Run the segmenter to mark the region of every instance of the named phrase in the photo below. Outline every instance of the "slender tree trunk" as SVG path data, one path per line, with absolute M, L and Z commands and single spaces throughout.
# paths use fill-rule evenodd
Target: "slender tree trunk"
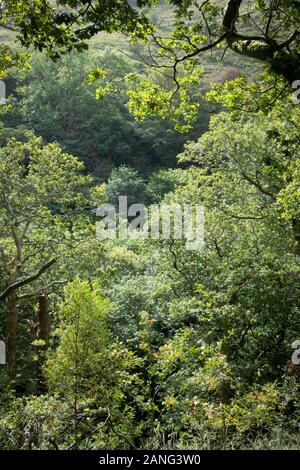
M 43 367 L 45 359 L 45 352 L 48 347 L 49 342 L 50 324 L 49 305 L 48 298 L 46 293 L 43 294 L 39 295 L 38 300 L 38 320 L 39 320 L 37 332 L 37 339 L 43 341 L 42 345 L 38 346 L 38 368 L 37 377 L 38 381 L 37 390 L 38 393 L 47 393 L 47 386 L 44 375 L 43 371 Z
M 48 348 L 50 328 L 50 327 L 49 304 L 47 295 L 45 294 L 41 294 L 38 298 L 39 307 L 38 314 L 39 323 L 38 334 L 38 339 L 44 341 L 45 344 L 40 348 L 44 350 Z
M 12 381 L 16 379 L 16 356 L 17 328 L 17 322 L 18 318 L 17 305 L 17 298 L 16 289 L 8 295 L 7 302 L 8 311 L 7 314 L 7 338 L 6 342 L 7 352 L 7 362 L 9 379 Z M 9 279 L 9 285 L 16 282 L 16 273 L 12 273 Z

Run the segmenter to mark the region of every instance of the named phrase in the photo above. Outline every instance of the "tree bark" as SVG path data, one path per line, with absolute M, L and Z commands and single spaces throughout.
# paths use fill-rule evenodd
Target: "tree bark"
M 229 0 L 223 20 L 222 24 L 226 34 L 226 40 L 228 47 L 236 53 L 244 56 L 256 59 L 269 64 L 271 70 L 277 74 L 281 75 L 287 80 L 290 85 L 295 81 L 300 79 L 300 56 L 295 47 L 292 51 L 289 47 L 300 35 L 299 31 L 294 31 L 288 39 L 281 44 L 268 36 L 268 32 L 259 36 L 247 36 L 240 34 L 236 31 L 236 23 L 240 13 L 240 9 L 243 0 Z

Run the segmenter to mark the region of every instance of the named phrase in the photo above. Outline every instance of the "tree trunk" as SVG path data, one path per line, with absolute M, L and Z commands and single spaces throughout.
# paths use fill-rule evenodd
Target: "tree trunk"
M 236 24 L 240 16 L 240 9 L 242 4 L 242 0 L 229 0 L 227 6 L 222 23 L 223 27 L 226 32 L 226 40 L 228 47 L 238 54 L 258 60 L 269 64 L 270 69 L 277 74 L 282 75 L 291 86 L 295 81 L 300 79 L 300 54 L 295 46 L 291 51 L 289 46 L 299 37 L 299 32 L 295 31 L 285 42 L 280 43 L 274 40 L 274 38 L 268 37 L 267 33 L 258 36 L 254 35 L 245 35 L 237 33 Z
M 7 352 L 7 356 L 8 376 L 11 381 L 15 380 L 16 376 L 16 355 L 17 327 L 17 321 L 18 317 L 17 310 L 17 297 L 16 290 L 13 290 L 9 295 L 7 299 L 7 305 L 8 309 L 7 318 L 7 338 L 6 342 Z M 13 273 L 9 279 L 9 285 L 16 282 L 16 273 Z
M 38 316 L 39 321 L 38 334 L 38 339 L 44 341 L 45 345 L 41 346 L 41 349 L 47 349 L 49 340 L 50 327 L 50 323 L 49 308 L 48 298 L 46 294 L 41 294 L 38 298 L 39 305 Z
M 45 360 L 45 352 L 48 347 L 49 339 L 50 328 L 50 324 L 49 307 L 48 298 L 46 294 L 41 294 L 38 298 L 39 309 L 38 310 L 38 320 L 39 320 L 37 332 L 37 339 L 43 341 L 43 344 L 38 346 L 38 366 L 37 377 L 38 381 L 37 388 L 37 392 L 41 394 L 47 392 L 47 386 L 44 375 L 43 371 L 43 367 Z

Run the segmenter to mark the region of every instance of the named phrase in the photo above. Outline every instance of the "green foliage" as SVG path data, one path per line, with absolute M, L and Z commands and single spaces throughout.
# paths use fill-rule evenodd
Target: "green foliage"
M 59 397 L 33 396 L 29 398 L 19 398 L 12 401 L 9 411 L 3 416 L 1 416 L 0 425 L 0 443 L 1 449 L 10 450 L 17 448 L 27 450 L 38 449 L 48 449 L 53 446 L 53 441 L 59 445 L 65 435 L 65 431 L 67 427 L 72 425 L 69 412 L 70 404 L 66 400 L 63 404 Z
M 6 78 L 12 68 L 16 67 L 21 68 L 28 68 L 28 54 L 17 52 L 8 45 L 0 45 L 0 79 Z
M 131 168 L 123 167 L 113 171 L 107 183 L 94 188 L 91 195 L 93 203 L 111 202 L 115 204 L 119 195 L 129 195 L 130 202 L 204 203 L 206 213 L 205 224 L 206 244 L 201 252 L 189 252 L 181 240 L 152 241 L 132 240 L 99 242 L 94 238 L 84 239 L 90 229 L 83 230 L 80 220 L 74 227 L 79 247 L 63 249 L 64 261 L 55 274 L 61 278 L 68 274 L 76 279 L 65 288 L 63 304 L 54 292 L 51 298 L 54 314 L 53 330 L 44 368 L 47 389 L 44 396 L 46 411 L 41 413 L 40 397 L 29 396 L 26 400 L 10 398 L 1 418 L 1 445 L 5 448 L 193 448 L 225 448 L 298 447 L 297 424 L 299 417 L 299 380 L 298 365 L 288 365 L 292 352 L 291 344 L 300 334 L 299 313 L 298 198 L 298 170 L 299 142 L 296 125 L 299 111 L 283 101 L 267 113 L 221 113 L 211 119 L 210 129 L 196 142 L 189 143 L 179 158 L 185 169 L 165 170 L 152 174 L 148 181 Z M 31 137 L 30 141 L 9 143 L 1 152 L 6 156 L 3 177 L 10 171 L 19 171 L 15 177 L 20 185 L 30 181 L 32 188 L 22 203 L 48 198 L 42 214 L 50 219 L 53 204 L 56 209 L 58 202 L 54 189 L 59 188 L 58 176 L 67 190 L 63 208 L 67 210 L 74 196 L 80 206 L 85 203 L 82 193 L 73 194 L 77 183 L 86 184 L 85 176 L 70 176 L 82 166 L 77 160 L 65 155 L 53 144 L 42 148 L 40 140 Z M 292 442 L 278 440 L 278 431 L 281 427 L 289 430 Z M 25 147 L 31 155 L 25 171 L 22 165 Z M 46 226 L 38 228 L 40 236 L 50 233 L 46 217 Z M 29 348 L 22 331 L 23 348 Z M 54 402 L 60 411 L 51 413 Z M 25 309 L 30 310 L 30 304 L 23 304 Z
M 101 181 L 107 178 L 114 167 L 125 164 L 149 174 L 153 169 L 175 165 L 177 153 L 182 150 L 184 137 L 172 130 L 170 124 L 161 122 L 157 117 L 142 123 L 137 123 L 124 105 L 126 98 L 123 94 L 106 96 L 100 102 L 95 99 L 98 83 L 91 83 L 91 76 L 99 78 L 99 65 L 112 70 L 119 78 L 123 74 L 135 71 L 137 66 L 116 53 L 106 49 L 102 53 L 96 52 L 78 56 L 73 54 L 60 60 L 55 64 L 38 54 L 31 58 L 31 70 L 22 76 L 18 75 L 14 96 L 9 97 L 11 105 L 4 117 L 6 127 L 32 130 L 47 142 L 57 141 L 65 151 L 77 156 L 83 161 L 88 171 Z M 200 125 L 206 127 L 206 121 Z
M 112 204 L 118 209 L 119 203 L 119 196 L 128 196 L 128 206 L 136 203 L 147 204 L 149 200 L 149 195 L 147 189 L 146 182 L 138 175 L 137 171 L 127 167 L 123 166 L 113 170 L 110 176 L 106 185 L 106 190 L 108 202 Z
M 9 258 L 15 256 L 14 238 L 17 233 L 23 245 L 24 257 L 29 265 L 39 262 L 41 253 L 46 257 L 47 250 L 51 251 L 55 240 L 66 236 L 68 213 L 72 213 L 75 208 L 81 209 L 87 201 L 82 191 L 91 181 L 90 177 L 82 175 L 83 164 L 77 159 L 65 153 L 55 144 L 50 144 L 43 146 L 41 139 L 28 134 L 26 142 L 19 142 L 14 139 L 10 139 L 5 147 L 0 148 L 0 174 L 1 196 L 0 208 L 1 212 L 1 233 L 3 252 L 3 260 L 9 264 Z M 16 233 L 11 233 L 11 223 L 15 226 Z M 36 251 L 39 246 L 36 259 L 33 255 Z M 53 236 L 53 243 L 47 241 Z M 42 247 L 46 247 L 43 253 Z M 26 273 L 25 263 L 23 267 Z
M 47 365 L 47 374 L 50 388 L 66 394 L 76 388 L 76 393 L 83 394 L 88 398 L 86 392 L 90 386 L 91 374 L 95 374 L 96 381 L 91 388 L 94 395 L 96 383 L 103 391 L 103 379 L 107 374 L 106 368 L 113 370 L 107 356 L 111 339 L 105 325 L 105 320 L 108 310 L 108 302 L 97 293 L 95 285 L 92 290 L 88 283 L 75 280 L 65 290 L 65 303 L 61 306 L 60 317 L 60 326 L 56 333 L 59 338 L 59 346 L 49 358 Z M 105 391 L 110 387 L 104 387 Z
M 181 132 L 187 132 L 192 129 L 190 124 L 196 121 L 199 116 L 199 111 L 200 105 L 196 98 L 197 94 L 192 91 L 193 87 L 199 87 L 199 80 L 203 73 L 202 69 L 196 68 L 194 63 L 189 63 L 184 65 L 182 75 L 177 78 L 173 88 L 167 89 L 158 83 L 154 83 L 144 79 L 137 82 L 134 88 L 129 87 L 128 92 L 129 98 L 129 102 L 128 106 L 130 111 L 137 120 L 144 121 L 147 116 L 159 116 L 164 119 L 169 119 L 174 125 L 175 129 Z
M 181 170 L 177 169 L 170 169 L 168 170 L 161 170 L 152 174 L 150 178 L 147 186 L 153 203 L 157 203 L 161 202 L 165 195 L 169 193 L 174 192 L 177 187 L 181 185 Z
M 300 215 L 299 211 L 300 203 L 300 164 L 299 160 L 297 160 L 292 162 L 287 168 L 283 176 L 286 183 L 284 187 L 280 192 L 278 197 L 278 201 L 279 205 L 283 212 L 283 216 L 288 220 L 298 220 Z
M 1 17 L 1 23 L 5 26 L 9 25 L 11 16 L 13 17 L 15 29 L 19 32 L 18 38 L 21 44 L 26 47 L 33 46 L 40 51 L 46 49 L 48 53 L 53 59 L 57 59 L 61 54 L 75 49 L 80 52 L 88 48 L 87 41 L 100 31 L 112 32 L 117 31 L 132 34 L 134 38 L 138 39 L 142 38 L 151 31 L 151 26 L 147 18 L 140 12 L 121 0 L 112 0 L 109 5 L 105 1 L 99 0 L 92 6 L 82 1 L 45 3 L 39 0 L 35 0 L 29 4 L 23 1 L 8 0 L 5 5 L 4 13 Z M 150 0 L 138 1 L 139 6 L 151 6 L 156 1 Z
M 212 102 L 219 103 L 237 115 L 241 109 L 248 112 L 256 112 L 261 111 L 268 113 L 274 106 L 279 98 L 291 99 L 291 95 L 292 91 L 284 79 L 277 77 L 275 73 L 265 72 L 261 74 L 259 81 L 251 82 L 246 76 L 242 74 L 238 77 L 232 80 L 228 80 L 223 84 L 215 84 L 212 90 L 207 93 L 206 98 Z
M 7 127 L 1 130 L 0 165 L 1 292 L 0 335 L 6 337 L 6 322 L 13 314 L 18 319 L 17 340 L 17 375 L 7 383 L 6 371 L 1 370 L 0 448 L 7 449 L 222 449 L 299 448 L 299 366 L 291 361 L 293 342 L 300 337 L 299 306 L 300 284 L 300 223 L 299 108 L 290 102 L 290 84 L 298 65 L 298 33 L 293 35 L 299 16 L 298 2 L 253 2 L 256 23 L 242 1 L 234 19 L 214 2 L 205 2 L 196 10 L 191 0 L 169 0 L 167 24 L 153 27 L 156 10 L 140 10 L 155 5 L 156 1 L 108 2 L 97 1 L 91 6 L 76 1 L 57 12 L 57 4 L 8 2 L 0 23 L 7 24 L 12 11 L 22 44 L 46 51 L 57 63 L 53 64 L 38 54 L 32 56 L 30 72 L 16 76 L 17 83 L 4 119 Z M 94 211 L 98 204 L 111 203 L 118 207 L 118 196 L 127 195 L 130 203 L 204 204 L 205 208 L 205 247 L 200 251 L 188 251 L 183 240 L 97 240 Z M 126 59 L 110 47 L 103 51 L 60 58 L 61 53 L 86 49 L 86 41 L 100 31 L 129 33 L 133 43 L 125 50 Z M 207 122 L 204 118 L 189 135 L 197 139 L 181 149 L 183 141 L 167 122 L 171 122 L 181 131 L 186 131 L 199 116 L 204 87 L 211 101 L 228 109 L 212 117 L 208 131 L 199 136 Z M 266 62 L 268 70 L 249 79 L 246 68 L 226 57 L 224 75 L 217 74 L 217 49 L 227 44 L 232 52 Z M 42 319 L 41 298 L 48 301 L 49 338 L 41 338 Z M 12 66 L 13 60 L 4 50 L 3 69 Z M 180 151 L 178 169 L 160 169 L 173 165 L 173 158 Z M 92 188 L 89 173 L 93 172 L 101 183 Z M 92 44 L 100 50 L 106 40 L 102 38 Z M 46 140 L 39 138 L 25 131 L 32 128 Z M 5 290 L 17 281 L 13 295 Z M 205 57 L 207 67 L 205 71 L 199 57 Z M 89 163 L 85 174 L 81 159 Z M 128 110 L 140 121 L 135 123 Z M 253 32 L 257 24 L 260 36 Z
M 72 243 L 75 248 L 79 240 L 83 240 L 90 236 L 90 216 L 84 211 L 88 201 L 88 188 L 91 182 L 91 178 L 82 174 L 83 164 L 76 158 L 63 152 L 57 144 L 43 145 L 41 139 L 29 133 L 23 143 L 13 138 L 9 139 L 6 145 L 0 148 L 0 182 L 1 194 L 0 198 L 1 230 L 1 278 L 0 283 L 1 291 L 1 335 L 5 335 L 4 329 L 10 314 L 16 316 L 10 335 L 15 337 L 17 330 L 18 309 L 21 308 L 20 323 L 20 337 L 17 344 L 27 350 L 20 362 L 21 368 L 26 374 L 19 374 L 19 383 L 23 383 L 27 373 L 28 362 L 32 361 L 33 351 L 40 343 L 35 343 L 37 330 L 32 329 L 33 337 L 30 335 L 28 325 L 35 325 L 36 312 L 33 299 L 50 286 L 65 282 L 60 276 L 62 264 L 67 261 L 64 257 L 65 247 Z M 13 313 L 8 309 L 10 293 L 7 288 L 11 288 L 16 297 L 16 301 Z M 14 355 L 17 340 L 14 340 L 8 354 Z M 25 387 L 32 388 L 36 378 L 32 376 Z M 28 296 L 28 301 L 20 300 Z M 56 265 L 56 270 L 51 266 Z M 29 349 L 28 344 L 33 345 Z

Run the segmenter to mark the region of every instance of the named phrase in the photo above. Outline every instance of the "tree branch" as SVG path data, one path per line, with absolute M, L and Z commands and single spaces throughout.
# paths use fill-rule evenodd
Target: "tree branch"
M 8 286 L 0 295 L 0 300 L 4 300 L 5 299 L 15 290 L 36 280 L 37 279 L 47 270 L 55 263 L 57 262 L 57 258 L 53 258 L 46 262 L 34 275 L 27 277 L 29 278 L 22 279 Z

